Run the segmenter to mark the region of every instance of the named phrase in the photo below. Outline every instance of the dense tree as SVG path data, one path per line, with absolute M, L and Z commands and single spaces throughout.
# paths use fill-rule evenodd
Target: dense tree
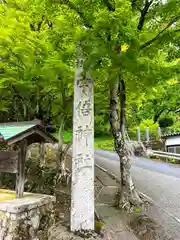
M 46 123 L 53 120 L 57 120 L 60 115 L 69 116 L 71 107 L 69 109 L 69 103 L 72 103 L 73 70 L 73 43 L 69 33 L 66 37 L 66 33 L 67 29 L 73 29 L 70 22 L 68 28 L 68 20 L 65 26 L 64 23 L 65 19 L 59 19 L 56 8 L 56 16 L 55 13 L 55 8 L 51 8 L 51 12 L 46 12 L 46 16 L 43 15 L 43 3 L 34 1 L 28 10 L 26 1 L 18 2 L 9 6 L 10 1 L 1 6 L 1 13 L 6 11 L 6 15 L 1 15 L 1 23 L 6 22 L 6 24 L 1 24 L 1 79 L 3 86 L 2 90 L 4 93 L 1 98 L 1 104 L 5 103 L 4 110 L 11 110 L 11 116 L 8 112 L 2 120 L 29 120 L 36 117 L 42 120 Z M 50 20 L 53 19 L 53 26 Z M 61 45 L 60 43 L 58 39 L 61 39 Z
M 143 100 L 142 105 L 139 109 L 137 116 L 138 121 L 141 121 L 146 118 L 147 119 L 153 119 L 155 123 L 159 121 L 162 117 L 167 116 L 167 114 L 174 113 L 178 113 L 179 107 L 178 108 L 179 102 L 179 98 L 178 96 L 180 92 L 180 86 L 177 81 L 177 80 L 173 81 L 167 82 L 162 83 L 161 87 L 159 87 L 155 88 L 152 95 L 149 99 L 147 98 Z
M 121 192 L 119 202 L 121 206 L 129 208 L 133 205 L 140 203 L 140 200 L 131 179 L 130 172 L 130 162 L 128 156 L 128 151 L 126 141 L 125 129 L 126 109 L 126 99 L 129 92 L 136 89 L 136 93 L 147 92 L 153 86 L 160 84 L 176 74 L 177 66 L 174 62 L 168 61 L 167 57 L 170 44 L 174 41 L 174 36 L 178 35 L 178 6 L 176 1 L 172 1 L 165 4 L 152 1 L 138 2 L 137 5 L 133 3 L 133 9 L 130 1 L 120 1 L 110 2 L 104 1 L 104 4 L 100 3 L 88 6 L 88 14 L 86 11 L 86 6 L 80 5 L 81 15 L 86 16 L 85 21 L 88 20 L 89 30 L 85 39 L 84 49 L 87 53 L 87 64 L 91 64 L 96 70 L 100 68 L 106 69 L 107 82 L 110 82 L 111 94 L 111 101 L 110 120 L 112 132 L 115 140 L 115 148 L 120 158 L 121 168 Z M 120 119 L 119 116 L 119 102 L 121 107 L 120 112 Z M 91 13 L 91 18 L 88 17 Z

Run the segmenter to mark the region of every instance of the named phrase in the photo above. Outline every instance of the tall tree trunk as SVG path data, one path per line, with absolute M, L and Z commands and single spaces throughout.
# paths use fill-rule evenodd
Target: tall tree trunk
M 40 146 L 39 159 L 40 163 L 40 167 L 43 168 L 45 167 L 45 143 L 43 142 L 41 142 L 39 148 Z
M 94 230 L 94 114 L 93 83 L 93 79 L 84 74 L 83 67 L 83 60 L 80 53 L 78 53 L 77 63 L 76 70 L 74 86 L 74 102 L 73 125 L 73 148 L 72 169 L 71 202 L 71 231 L 88 230 Z
M 55 189 L 57 185 L 59 183 L 61 183 L 61 188 L 63 184 L 66 188 L 67 187 L 71 176 L 70 171 L 70 170 L 66 168 L 66 155 L 68 152 L 68 151 L 72 144 L 71 142 L 69 143 L 64 147 L 63 141 L 64 123 L 64 117 L 61 117 L 60 122 L 59 134 L 58 139 L 58 148 L 56 154 L 56 159 L 57 173 L 54 179 L 54 185 Z
M 64 123 L 64 117 L 61 117 L 60 122 L 60 124 L 58 136 L 58 144 L 57 159 L 57 169 L 61 171 L 62 171 L 63 159 L 62 160 L 63 156 L 63 139 Z
M 131 205 L 137 206 L 141 204 L 141 200 L 136 190 L 132 180 L 130 169 L 131 168 L 130 155 L 131 153 L 129 148 L 128 150 L 128 144 L 126 143 L 125 132 L 126 109 L 126 92 L 125 83 L 123 79 L 120 79 L 120 106 L 121 110 L 120 119 L 120 132 L 121 136 L 120 147 L 120 160 L 121 180 L 121 188 L 120 201 L 119 203 L 121 207 L 125 207 L 130 210 Z
M 130 153 L 126 140 L 125 124 L 126 114 L 126 94 L 125 83 L 123 79 L 119 79 L 111 88 L 110 95 L 110 123 L 112 132 L 114 139 L 115 149 L 118 155 L 119 155 L 120 163 L 120 167 L 121 183 L 118 195 L 117 196 L 117 203 L 119 207 L 124 208 L 130 210 L 132 206 L 138 206 L 141 204 L 141 200 L 137 192 L 133 183 L 130 170 L 131 166 L 130 159 Z M 118 108 L 119 110 L 119 106 L 118 102 L 120 96 L 120 118 L 119 120 Z
M 120 138 L 121 140 L 120 131 L 119 112 L 118 114 L 119 110 L 118 97 L 120 88 L 119 87 L 119 81 L 115 82 L 110 86 L 110 123 L 111 129 L 114 139 L 114 144 L 116 152 L 120 155 L 120 151 L 119 153 L 120 147 Z

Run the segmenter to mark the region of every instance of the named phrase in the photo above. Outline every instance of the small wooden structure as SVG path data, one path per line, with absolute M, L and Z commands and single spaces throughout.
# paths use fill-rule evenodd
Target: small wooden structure
M 57 139 L 50 134 L 46 132 L 44 127 L 39 120 L 34 121 L 20 122 L 4 123 L 0 123 L 0 133 L 3 138 L 1 138 L 1 144 L 11 145 L 15 151 L 0 151 L 0 172 L 16 173 L 16 195 L 18 199 L 23 197 L 25 177 L 25 164 L 27 149 L 27 147 L 33 143 L 43 142 L 56 143 Z
M 169 134 L 163 136 L 163 138 L 165 141 L 165 150 L 168 152 L 180 154 L 180 132 L 178 132 Z

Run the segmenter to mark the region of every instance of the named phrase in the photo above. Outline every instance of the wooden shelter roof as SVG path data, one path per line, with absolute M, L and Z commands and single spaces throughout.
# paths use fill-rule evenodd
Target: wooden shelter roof
M 33 143 L 40 142 L 45 142 L 56 143 L 57 141 L 57 139 L 53 136 L 45 131 L 45 129 L 43 125 L 41 125 L 41 121 L 37 120 L 33 120 L 35 121 L 20 122 L 2 123 L 0 123 L 0 132 L 3 137 L 5 141 L 8 145 L 15 144 L 19 142 L 24 139 L 27 139 L 29 145 Z

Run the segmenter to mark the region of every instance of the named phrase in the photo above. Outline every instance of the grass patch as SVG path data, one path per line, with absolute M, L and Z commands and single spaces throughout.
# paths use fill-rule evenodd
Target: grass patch
M 68 131 L 65 131 L 63 137 L 63 139 L 65 144 L 71 141 L 72 139 L 72 133 Z M 52 135 L 56 138 L 58 139 L 58 132 L 54 133 Z
M 63 138 L 64 136 L 64 142 L 67 143 L 71 141 L 72 139 L 72 133 L 67 131 L 66 133 L 65 131 Z
M 95 142 L 94 144 L 95 148 L 100 149 L 102 149 L 112 151 L 114 150 L 114 145 L 113 138 L 110 136 L 101 136 L 100 138 L 100 136 L 95 138 Z M 72 132 L 68 131 L 65 131 L 64 134 L 63 139 L 64 137 L 64 143 L 67 143 L 71 141 L 72 139 Z M 54 135 L 54 137 L 58 138 L 58 133 L 52 134 Z
M 150 158 L 156 161 L 161 162 L 165 162 L 167 163 L 178 164 L 179 166 L 180 162 L 180 161 L 172 158 L 163 158 L 155 156 L 150 156 Z
M 99 137 L 95 138 L 95 142 L 94 144 L 95 148 L 100 149 L 108 150 L 110 151 L 114 151 L 114 142 L 112 137 L 110 136 L 101 136 L 103 137 Z

